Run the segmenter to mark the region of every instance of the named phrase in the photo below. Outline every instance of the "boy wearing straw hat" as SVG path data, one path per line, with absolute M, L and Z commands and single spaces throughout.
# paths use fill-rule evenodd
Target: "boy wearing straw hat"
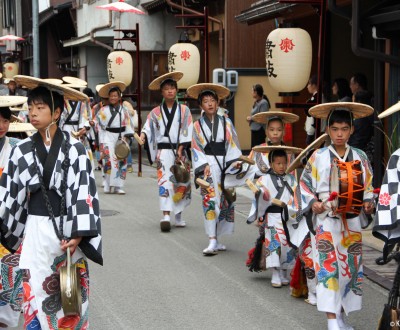
M 317 258 L 314 260 L 317 279 L 317 309 L 327 314 L 329 330 L 352 329 L 342 318 L 342 312 L 347 313 L 361 309 L 362 301 L 362 282 L 363 274 L 361 258 L 362 250 L 362 241 L 361 228 L 368 225 L 366 215 L 373 212 L 373 203 L 372 173 L 368 159 L 364 152 L 348 145 L 347 142 L 354 129 L 353 118 L 361 118 L 371 114 L 374 110 L 369 106 L 363 104 L 342 102 L 344 103 L 326 103 L 315 106 L 309 110 L 310 114 L 319 119 L 327 119 L 327 130 L 333 145 L 315 151 L 308 161 L 300 180 L 304 215 L 311 217 L 312 224 L 310 230 L 315 233 Z M 337 194 L 337 199 L 328 202 L 332 193 Z
M 99 133 L 99 138 L 101 157 L 103 164 L 103 170 L 105 175 L 104 182 L 104 193 L 113 193 L 121 195 L 126 194 L 123 189 L 126 178 L 127 166 L 127 158 L 118 158 L 116 154 L 116 146 L 120 139 L 125 141 L 125 136 L 133 136 L 134 132 L 133 124 L 128 109 L 123 106 L 121 101 L 122 93 L 126 87 L 123 82 L 116 81 L 105 84 L 99 91 L 100 97 L 109 99 L 108 104 L 99 110 L 96 116 L 96 120 Z
M 57 123 L 63 110 L 64 98 L 85 101 L 86 95 L 66 87 L 61 87 L 34 77 L 16 75 L 15 80 L 31 89 L 28 98 L 30 123 L 39 131 L 33 135 L 23 140 L 14 147 L 0 181 L 0 232 L 1 242 L 7 249 L 14 253 L 20 248 L 23 241 L 19 266 L 23 272 L 24 310 L 25 328 L 51 329 L 56 325 L 60 328 L 88 329 L 88 313 L 89 275 L 86 257 L 97 263 L 102 264 L 102 255 L 101 232 L 99 204 L 93 172 L 85 150 L 81 143 L 59 129 Z M 58 271 L 66 262 L 68 249 L 72 254 L 72 262 L 77 265 L 81 285 L 82 315 L 66 316 L 60 304 L 60 279 Z
M 179 104 L 176 98 L 178 89 L 177 83 L 183 76 L 182 72 L 176 71 L 162 75 L 151 82 L 149 86 L 149 90 L 160 90 L 163 97 L 162 103 L 150 112 L 144 125 L 140 137 L 143 142 L 146 142 L 146 148 L 150 163 L 156 162 L 157 166 L 157 171 L 159 191 L 159 202 L 160 208 L 163 213 L 163 217 L 160 222 L 161 231 L 166 232 L 170 231 L 171 226 L 170 221 L 170 213 L 174 211 L 175 217 L 175 227 L 185 227 L 186 223 L 182 218 L 182 211 L 191 203 L 191 189 L 190 180 L 179 180 L 171 170 L 177 166 L 177 163 L 184 164 L 187 160 L 186 148 L 190 147 L 193 126 L 191 113 L 189 108 L 183 104 Z M 190 167 L 185 170 L 190 171 Z

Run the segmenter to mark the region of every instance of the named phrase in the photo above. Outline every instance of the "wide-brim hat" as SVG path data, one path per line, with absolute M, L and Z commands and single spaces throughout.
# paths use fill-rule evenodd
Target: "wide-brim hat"
M 374 109 L 370 106 L 365 104 L 353 102 L 333 102 L 329 103 L 325 103 L 316 105 L 309 109 L 309 113 L 312 117 L 323 119 L 327 119 L 332 110 L 345 110 L 349 111 L 353 114 L 353 118 L 356 119 L 366 117 L 374 113 Z
M 387 109 L 378 115 L 378 118 L 381 119 L 386 117 L 400 110 L 400 102 L 398 102 Z
M 96 85 L 95 89 L 98 94 L 100 90 L 104 85 L 105 84 L 103 84 L 100 84 Z
M 15 106 L 8 108 L 12 111 L 29 111 L 29 107 L 27 102 L 25 102 L 24 104 L 17 106 Z
M 279 118 L 285 123 L 293 123 L 298 121 L 299 120 L 299 116 L 295 114 L 287 112 L 281 111 L 269 111 L 265 112 L 261 112 L 256 114 L 251 117 L 252 121 L 262 124 L 268 124 L 269 121 L 274 118 Z
M 265 153 L 269 153 L 273 151 L 279 150 L 283 150 L 287 153 L 296 154 L 302 153 L 303 149 L 295 147 L 283 145 L 261 145 L 251 148 L 256 152 Z
M 11 82 L 15 82 L 15 79 L 13 78 L 5 78 L 4 81 L 5 84 L 7 84 Z
M 314 149 L 318 149 L 329 137 L 329 135 L 325 133 L 319 137 L 306 147 L 295 159 L 287 168 L 286 173 L 290 173 L 294 170 L 302 165 L 302 161 L 305 156 L 312 150 Z
M 14 133 L 15 132 L 34 132 L 38 130 L 30 123 L 13 122 L 15 123 L 10 123 L 9 127 L 8 132 Z
M 70 84 L 82 86 L 87 86 L 87 82 L 86 81 L 76 77 L 69 76 L 65 76 L 61 78 L 65 83 Z
M 78 91 L 68 87 L 50 82 L 43 79 L 38 78 L 29 76 L 21 75 L 16 75 L 14 78 L 17 83 L 25 86 L 29 89 L 33 89 L 39 86 L 43 86 L 50 90 L 58 93 L 64 96 L 65 99 L 75 101 L 88 101 L 88 97 L 84 94 Z
M 43 80 L 47 82 L 48 82 L 59 85 L 63 84 L 63 80 L 55 78 L 44 78 Z
M 10 121 L 10 125 L 12 123 L 21 123 L 22 121 L 21 119 L 14 115 L 11 115 Z
M 196 84 L 191 86 L 187 89 L 187 93 L 191 98 L 198 99 L 198 97 L 202 94 L 206 92 L 211 92 L 217 95 L 217 96 L 219 100 L 224 99 L 230 95 L 230 93 L 229 89 L 224 86 L 218 84 L 208 83 L 199 83 L 201 84 Z
M 120 81 L 114 81 L 105 84 L 99 89 L 98 93 L 100 97 L 105 98 L 109 98 L 109 92 L 111 88 L 118 88 L 121 92 L 122 93 L 126 88 L 126 86 L 124 82 Z
M 154 90 L 152 91 L 159 90 L 160 90 L 162 84 L 167 81 L 169 80 L 177 82 L 178 81 L 183 77 L 183 72 L 179 71 L 173 71 L 175 72 L 170 72 L 162 75 L 158 77 L 151 82 L 148 87 L 149 90 Z
M 63 86 L 75 89 L 83 89 L 87 87 L 88 86 L 76 84 L 70 83 L 66 83 L 61 85 Z
M 0 96 L 0 107 L 7 107 L 9 108 L 24 104 L 25 103 L 26 103 L 28 98 L 24 96 Z

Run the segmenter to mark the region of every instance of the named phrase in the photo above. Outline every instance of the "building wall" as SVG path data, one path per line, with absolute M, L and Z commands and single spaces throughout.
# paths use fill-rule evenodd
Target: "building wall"
M 106 67 L 106 60 L 109 53 L 108 50 L 100 47 L 81 47 L 80 54 L 80 58 L 83 59 L 83 64 L 81 61 L 81 67 L 86 68 L 88 86 L 94 91 L 97 84 L 108 82 L 108 79 Z M 86 77 L 81 77 L 84 79 Z

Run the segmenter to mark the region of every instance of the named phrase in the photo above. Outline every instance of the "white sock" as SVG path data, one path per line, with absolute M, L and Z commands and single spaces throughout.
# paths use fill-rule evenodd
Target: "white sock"
M 328 322 L 328 330 L 340 330 L 340 327 L 339 327 L 337 319 L 329 319 L 327 320 Z
M 168 221 L 170 221 L 170 215 L 166 215 L 168 214 L 164 215 L 164 216 L 163 220 Z
M 182 212 L 181 214 L 181 212 L 176 214 L 175 215 L 175 220 L 179 222 L 181 221 Z

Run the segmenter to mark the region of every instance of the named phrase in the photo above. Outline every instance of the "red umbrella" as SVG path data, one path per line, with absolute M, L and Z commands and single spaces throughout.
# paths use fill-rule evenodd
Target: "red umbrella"
M 0 40 L 5 41 L 18 41 L 25 40 L 24 38 L 13 35 L 7 35 L 0 37 Z
M 124 12 L 130 12 L 138 14 L 145 14 L 145 12 L 135 7 L 124 2 L 124 0 L 118 0 L 120 1 L 104 5 L 96 6 L 96 8 L 114 11 L 117 11 L 121 13 Z

